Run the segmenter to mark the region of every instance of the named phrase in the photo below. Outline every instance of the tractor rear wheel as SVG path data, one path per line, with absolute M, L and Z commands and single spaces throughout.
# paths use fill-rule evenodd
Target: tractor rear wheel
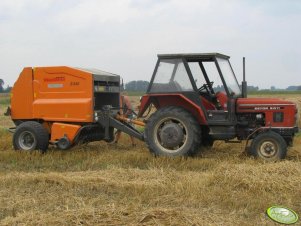
M 28 121 L 20 124 L 17 128 L 13 136 L 13 145 L 15 150 L 21 150 L 25 151 L 40 150 L 41 152 L 45 152 L 47 150 L 49 142 L 49 135 L 47 131 L 40 123 L 33 121 Z
M 149 119 L 146 125 L 145 132 L 145 139 L 150 152 L 157 156 L 161 155 L 166 156 L 190 156 L 195 154 L 199 149 L 201 142 L 201 130 L 199 124 L 195 118 L 188 112 L 184 109 L 179 107 L 172 106 L 168 106 L 160 109 L 155 112 Z
M 283 137 L 276 133 L 272 131 L 268 131 L 270 132 L 265 132 L 261 133 L 254 138 L 251 145 L 249 150 L 249 154 L 266 161 L 276 161 L 285 158 L 287 151 L 287 145 Z

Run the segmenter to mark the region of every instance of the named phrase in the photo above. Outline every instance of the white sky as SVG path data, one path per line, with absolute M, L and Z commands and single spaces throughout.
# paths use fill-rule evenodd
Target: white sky
M 242 57 L 246 56 L 246 72 L 248 84 L 258 86 L 262 88 L 269 88 L 273 85 L 279 88 L 285 88 L 290 85 L 301 85 L 301 1 L 297 0 L 202 0 L 50 0 L 0 0 L 0 78 L 12 86 L 24 66 L 44 66 L 61 65 L 96 68 L 121 75 L 126 82 L 133 80 L 150 80 L 157 58 L 156 53 L 219 52 L 231 56 L 231 62 L 239 81 L 242 81 Z

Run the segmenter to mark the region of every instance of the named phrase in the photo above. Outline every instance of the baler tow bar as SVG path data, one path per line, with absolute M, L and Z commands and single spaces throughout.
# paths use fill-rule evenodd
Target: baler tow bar
M 107 106 L 103 108 L 103 111 L 98 112 L 98 123 L 100 123 L 105 129 L 105 139 L 109 139 L 110 135 L 109 134 L 109 128 L 112 127 L 117 129 L 123 132 L 140 140 L 144 141 L 144 134 L 139 131 L 134 127 L 130 124 L 133 124 L 141 126 L 145 126 L 145 122 L 136 119 L 132 119 L 128 118 L 121 114 L 112 112 L 113 108 L 109 107 L 111 106 Z
M 119 119 L 117 120 L 121 121 L 134 124 L 137 125 L 142 126 L 144 127 L 145 125 L 146 124 L 142 121 L 134 119 L 127 118 L 123 115 L 116 115 L 116 119 Z

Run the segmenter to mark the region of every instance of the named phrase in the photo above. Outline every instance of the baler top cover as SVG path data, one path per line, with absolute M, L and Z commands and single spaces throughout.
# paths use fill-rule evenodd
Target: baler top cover
M 120 76 L 118 75 L 103 71 L 98 69 L 90 68 L 76 68 L 74 69 L 80 70 L 84 72 L 87 72 L 93 76 L 95 82 L 96 81 L 101 81 L 116 82 L 120 82 Z

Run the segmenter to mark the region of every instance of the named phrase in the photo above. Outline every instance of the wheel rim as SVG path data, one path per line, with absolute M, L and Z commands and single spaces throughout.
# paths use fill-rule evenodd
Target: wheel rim
M 165 152 L 170 153 L 176 153 L 182 150 L 185 145 L 187 142 L 188 132 L 187 128 L 183 122 L 181 120 L 173 118 L 169 117 L 171 118 L 165 118 L 158 122 L 155 127 L 154 132 L 155 143 Z
M 262 142 L 259 148 L 259 152 L 263 157 L 268 158 L 274 157 L 277 154 L 278 150 L 278 145 L 273 141 L 265 141 L 263 142 Z
M 18 141 L 19 145 L 22 150 L 34 150 L 36 146 L 37 142 L 37 141 L 33 133 L 29 131 L 23 131 L 20 135 Z

